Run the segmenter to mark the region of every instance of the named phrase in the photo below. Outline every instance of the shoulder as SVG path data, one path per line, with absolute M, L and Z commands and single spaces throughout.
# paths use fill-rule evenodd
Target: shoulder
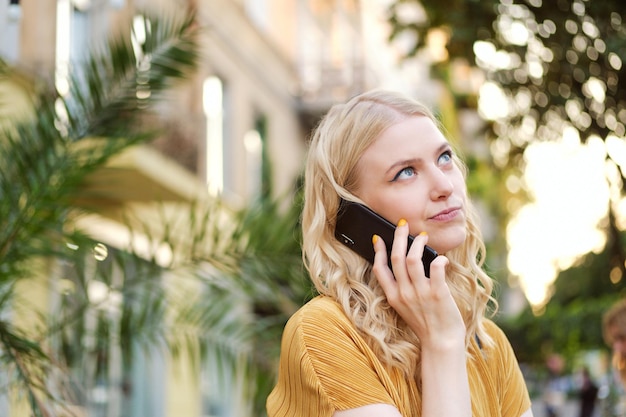
M 317 334 L 321 332 L 329 332 L 345 331 L 354 327 L 339 304 L 331 298 L 326 296 L 317 296 L 301 307 L 289 320 L 285 328 L 285 332 L 294 335 L 295 332 L 301 337 L 305 337 L 310 334 Z
M 313 360 L 322 359 L 320 355 L 324 356 L 324 361 L 332 362 L 336 359 L 328 359 L 330 352 L 338 358 L 355 357 L 360 357 L 364 354 L 370 356 L 370 349 L 365 340 L 353 322 L 346 314 L 338 302 L 328 296 L 318 296 L 300 308 L 289 320 L 284 330 L 282 348 L 297 352 L 307 356 Z
M 485 318 L 483 321 L 483 327 L 488 336 L 492 339 L 495 345 L 499 347 L 505 346 L 509 346 L 510 344 L 506 335 L 502 329 L 493 321 L 489 319 Z
M 298 366 L 305 364 L 322 380 L 329 379 L 323 383 L 328 384 L 332 383 L 337 375 L 344 375 L 361 370 L 356 373 L 362 375 L 367 370 L 378 364 L 378 360 L 354 325 L 337 302 L 327 296 L 319 296 L 301 307 L 290 319 L 285 327 L 282 343 L 282 353 L 288 356 Z
M 503 330 L 494 322 L 488 319 L 484 319 L 483 325 L 486 332 L 493 341 L 493 345 L 487 349 L 487 357 L 491 358 L 496 367 L 502 367 L 509 366 L 518 367 L 516 355 L 510 342 Z
M 279 404 L 293 416 L 297 407 L 309 407 L 310 413 L 295 413 L 299 415 L 331 415 L 334 410 L 346 410 L 373 404 L 393 404 L 392 400 L 383 381 L 389 381 L 385 369 L 371 350 L 339 303 L 327 296 L 318 296 L 301 307 L 288 321 L 283 334 L 279 372 L 279 381 L 269 401 L 272 408 Z
M 483 320 L 483 324 L 484 328 L 488 335 L 495 339 L 500 339 L 505 338 L 506 340 L 506 337 L 504 333 L 500 327 L 493 321 L 489 319 L 485 318 Z
M 300 308 L 293 316 L 306 316 L 310 314 L 331 314 L 342 313 L 342 309 L 338 302 L 331 297 L 322 295 L 318 295 L 309 301 Z

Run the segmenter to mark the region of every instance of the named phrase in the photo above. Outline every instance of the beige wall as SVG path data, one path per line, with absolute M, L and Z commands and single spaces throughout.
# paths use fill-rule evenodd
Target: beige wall
M 245 177 L 246 160 L 243 145 L 243 138 L 246 132 L 254 127 L 254 118 L 257 113 L 264 114 L 268 120 L 268 146 L 274 172 L 274 185 L 278 194 L 285 192 L 301 168 L 304 151 L 304 138 L 299 126 L 295 94 L 297 90 L 297 76 L 294 66 L 274 43 L 266 38 L 246 17 L 241 7 L 228 0 L 216 0 L 209 2 L 199 2 L 199 16 L 202 26 L 207 28 L 205 58 L 201 72 L 206 76 L 217 75 L 223 80 L 230 94 L 226 131 L 227 137 L 234 152 L 232 161 L 226 161 L 228 170 L 234 177 L 234 191 L 237 196 L 245 200 L 250 197 L 249 191 L 251 179 Z M 285 34 L 285 38 L 293 38 L 291 34 Z

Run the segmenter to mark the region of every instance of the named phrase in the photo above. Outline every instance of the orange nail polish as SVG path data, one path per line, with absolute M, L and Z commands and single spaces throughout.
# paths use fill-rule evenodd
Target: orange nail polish
M 401 219 L 400 219 L 398 223 L 398 227 L 401 227 L 407 224 L 407 221 L 403 218 Z
M 425 231 L 423 231 L 418 234 L 421 236 L 426 236 L 429 234 Z
M 374 234 L 372 237 L 372 243 L 375 244 L 377 243 L 379 237 L 377 236 L 379 235 Z

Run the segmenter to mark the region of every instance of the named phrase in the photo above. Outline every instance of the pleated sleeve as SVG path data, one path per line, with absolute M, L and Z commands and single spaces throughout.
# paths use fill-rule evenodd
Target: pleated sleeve
M 494 339 L 496 346 L 497 355 L 491 355 L 488 361 L 491 368 L 491 375 L 495 375 L 497 379 L 496 384 L 500 401 L 501 413 L 502 417 L 519 417 L 531 407 L 531 403 L 525 381 L 514 352 L 507 338 L 500 328 L 496 326 L 494 322 L 486 321 L 487 330 Z
M 313 417 L 330 417 L 337 410 L 345 410 L 371 404 L 395 404 L 396 400 L 392 382 L 386 371 L 338 305 L 328 297 L 317 297 L 299 310 L 287 323 L 282 338 L 278 380 L 277 384 L 267 400 L 268 417 L 292 416 Z

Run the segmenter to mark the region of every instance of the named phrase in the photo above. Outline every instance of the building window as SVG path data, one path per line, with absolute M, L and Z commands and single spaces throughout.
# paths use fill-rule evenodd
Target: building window
M 56 65 L 55 80 L 57 91 L 62 95 L 69 93 L 69 75 L 71 70 L 76 71 L 79 65 L 84 59 L 89 50 L 89 43 L 91 38 L 89 35 L 89 19 L 87 5 L 78 9 L 72 0 L 57 0 L 56 31 Z
M 4 2 L 0 4 L 0 26 L 2 29 L 2 36 L 0 36 L 0 57 L 10 63 L 16 63 L 19 57 L 20 45 L 20 38 L 19 34 L 20 30 L 21 8 L 18 1 L 12 0 L 8 4 Z
M 259 132 L 254 129 L 248 131 L 244 136 L 244 146 L 246 154 L 246 158 L 247 176 L 246 181 L 248 185 L 248 190 L 247 194 L 250 199 L 255 199 L 261 197 L 262 193 L 262 141 Z
M 87 58 L 93 42 L 102 40 L 106 38 L 108 28 L 109 4 L 105 2 L 86 0 L 57 0 L 56 29 L 56 72 L 55 76 L 56 86 L 60 94 L 68 93 L 69 87 L 68 77 L 70 70 L 76 71 Z
M 224 89 L 223 84 L 220 78 L 213 76 L 206 79 L 203 84 L 203 107 L 206 119 L 206 182 L 210 192 L 215 195 L 223 193 L 224 187 Z
M 271 178 L 272 176 L 267 147 L 266 143 L 267 139 L 267 118 L 263 115 L 256 117 L 254 128 L 246 133 L 244 137 L 244 146 L 246 153 L 248 196 L 251 199 L 269 199 L 272 193 Z
M 267 0 L 246 0 L 244 4 L 245 10 L 247 14 L 250 19 L 257 27 L 263 31 L 267 30 L 270 24 L 269 20 L 269 16 Z

